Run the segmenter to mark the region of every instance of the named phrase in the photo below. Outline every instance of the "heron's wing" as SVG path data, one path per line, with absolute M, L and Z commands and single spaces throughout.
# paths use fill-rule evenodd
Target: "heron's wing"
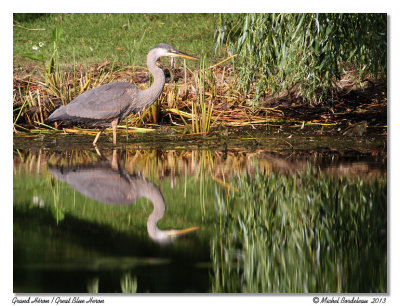
M 137 96 L 138 88 L 132 84 L 125 82 L 116 82 L 97 87 L 82 94 L 69 103 L 66 107 L 66 111 L 69 116 L 92 119 L 111 119 L 119 116 L 126 111 Z

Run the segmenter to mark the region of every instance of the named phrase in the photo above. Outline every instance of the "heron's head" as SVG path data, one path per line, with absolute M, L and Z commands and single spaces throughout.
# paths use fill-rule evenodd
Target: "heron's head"
M 179 237 L 183 236 L 198 230 L 200 228 L 198 227 L 190 227 L 192 228 L 182 229 L 161 230 L 157 229 L 153 234 L 153 232 L 149 232 L 150 238 L 155 241 L 161 244 L 167 244 L 173 241 Z
M 163 43 L 161 43 L 153 48 L 150 52 L 155 52 L 157 58 L 164 56 L 177 57 L 199 60 L 200 59 L 196 57 L 180 51 L 176 49 L 170 45 Z

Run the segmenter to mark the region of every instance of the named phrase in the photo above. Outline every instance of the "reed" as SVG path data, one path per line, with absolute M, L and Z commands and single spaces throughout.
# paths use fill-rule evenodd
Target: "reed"
M 195 75 L 195 84 L 196 98 L 192 102 L 191 109 L 192 107 L 192 133 L 208 133 L 210 130 L 213 111 L 213 104 L 211 100 L 211 95 L 206 95 L 206 86 L 211 87 L 210 83 L 206 83 L 206 79 L 210 76 L 210 72 L 207 67 L 206 69 L 205 60 L 200 61 L 200 67 L 198 71 Z

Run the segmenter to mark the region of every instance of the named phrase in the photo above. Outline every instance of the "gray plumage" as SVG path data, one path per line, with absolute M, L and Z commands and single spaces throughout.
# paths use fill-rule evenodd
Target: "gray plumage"
M 120 121 L 131 113 L 137 113 L 144 110 L 155 102 L 162 92 L 165 82 L 165 76 L 163 70 L 156 65 L 156 61 L 162 56 L 181 57 L 193 59 L 199 59 L 195 57 L 179 51 L 167 44 L 159 44 L 149 51 L 147 58 L 147 66 L 154 79 L 153 84 L 145 90 L 141 90 L 131 83 L 125 82 L 117 82 L 104 85 L 94 88 L 82 94 L 71 101 L 68 105 L 62 106 L 56 110 L 48 117 L 47 122 L 61 121 L 65 123 L 71 123 L 92 128 L 94 127 L 101 128 L 93 143 L 95 145 L 101 133 L 106 127 L 113 127 L 113 143 L 116 144 L 116 129 L 117 125 Z
M 79 124 L 90 127 L 110 127 L 113 120 L 118 118 L 118 122 L 132 112 L 139 112 L 144 107 L 138 103 L 133 105 L 132 101 L 135 101 L 139 91 L 137 87 L 127 82 L 116 82 L 94 88 L 82 94 L 73 100 L 67 106 L 62 106 L 55 111 L 49 116 L 48 121 L 61 121 Z

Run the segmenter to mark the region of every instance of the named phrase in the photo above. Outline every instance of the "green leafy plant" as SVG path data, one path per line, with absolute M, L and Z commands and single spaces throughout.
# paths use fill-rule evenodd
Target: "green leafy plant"
M 241 54 L 237 59 L 237 67 L 239 71 L 240 87 L 245 93 L 253 92 L 255 102 L 267 94 L 275 95 L 284 90 L 295 89 L 297 96 L 312 102 L 320 102 L 329 93 L 334 92 L 336 88 L 335 83 L 346 73 L 353 69 L 359 83 L 367 73 L 371 73 L 375 78 L 385 80 L 387 65 L 387 14 L 219 14 L 217 22 L 217 28 L 215 34 L 215 50 L 224 49 L 231 55 L 235 53 Z

